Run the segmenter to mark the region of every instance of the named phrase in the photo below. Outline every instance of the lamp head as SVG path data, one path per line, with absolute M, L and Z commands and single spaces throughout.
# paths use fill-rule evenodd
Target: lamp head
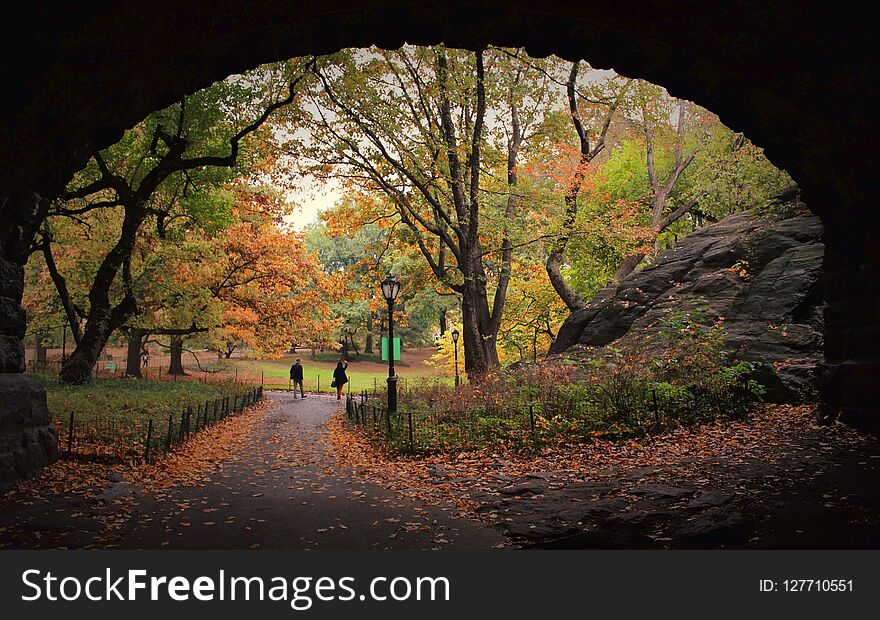
M 459 339 L 459 332 L 457 329 L 453 329 L 451 336 L 452 335 L 453 342 L 457 343 Z
M 400 289 L 400 283 L 397 277 L 390 274 L 381 282 L 381 288 L 383 296 L 387 302 L 392 303 L 395 301 L 398 296 Z

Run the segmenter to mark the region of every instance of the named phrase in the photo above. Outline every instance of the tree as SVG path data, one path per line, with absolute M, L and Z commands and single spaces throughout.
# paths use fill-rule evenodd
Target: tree
M 552 285 L 569 310 L 573 312 L 583 308 L 586 302 L 569 284 L 562 273 L 565 252 L 575 226 L 578 213 L 578 200 L 591 163 L 605 148 L 607 135 L 616 111 L 630 87 L 632 80 L 620 80 L 613 78 L 602 83 L 601 90 L 594 85 L 592 95 L 585 96 L 577 91 L 577 84 L 580 62 L 572 62 L 566 87 L 571 122 L 577 134 L 579 155 L 575 170 L 567 184 L 564 200 L 565 204 L 565 215 L 561 227 L 561 231 L 551 245 L 546 261 L 546 270 Z M 585 99 L 596 105 L 603 105 L 606 109 L 599 119 L 598 128 L 595 132 L 586 122 L 581 111 L 580 99 Z
M 438 48 L 404 48 L 398 51 L 371 50 L 369 54 L 340 53 L 314 71 L 320 81 L 314 99 L 314 116 L 309 124 L 311 144 L 300 144 L 295 148 L 319 163 L 311 171 L 318 175 L 343 177 L 363 191 L 383 193 L 390 210 L 378 216 L 398 220 L 437 280 L 460 296 L 466 372 L 478 375 L 499 364 L 496 339 L 502 321 L 512 258 L 510 227 L 519 207 L 516 189 L 519 152 L 531 126 L 541 115 L 542 107 L 533 93 L 541 91 L 542 76 L 513 66 L 506 55 L 493 50 L 456 51 Z M 484 179 L 484 171 L 502 162 L 506 182 L 501 189 L 502 201 L 493 209 L 506 224 L 492 229 L 481 224 L 489 214 L 488 186 L 493 181 Z M 484 243 L 491 240 L 498 246 L 497 256 L 488 261 Z
M 358 209 L 357 204 L 345 205 L 346 201 L 357 201 L 357 197 L 348 193 L 343 199 L 339 209 L 332 209 L 322 215 L 324 222 L 312 226 L 306 231 L 305 242 L 310 249 L 315 252 L 327 276 L 328 285 L 325 298 L 330 305 L 332 314 L 338 319 L 335 330 L 337 340 L 347 342 L 364 330 L 364 353 L 373 353 L 374 318 L 380 306 L 378 284 L 390 241 L 386 230 L 375 223 L 360 224 L 349 226 L 352 222 L 348 209 Z M 357 350 L 354 341 L 351 346 Z
M 690 211 L 699 201 L 699 197 L 692 197 L 675 206 L 671 211 L 667 212 L 667 205 L 682 174 L 693 162 L 701 148 L 700 141 L 705 136 L 697 136 L 698 143 L 685 151 L 685 130 L 691 107 L 685 100 L 670 99 L 659 87 L 641 81 L 635 89 L 635 103 L 640 114 L 645 147 L 647 176 L 650 184 L 650 228 L 658 235 Z M 657 170 L 655 151 L 658 146 L 658 126 L 667 129 L 671 113 L 675 115 L 675 129 L 671 139 L 667 137 L 667 145 L 671 142 L 672 158 L 671 166 L 664 178 Z M 613 282 L 618 283 L 636 268 L 645 256 L 642 252 L 625 257 L 613 277 Z M 715 117 L 710 123 L 718 122 Z M 669 134 L 668 128 L 664 133 Z
M 153 219 L 160 236 L 180 205 L 187 202 L 191 195 L 210 191 L 234 175 L 242 141 L 262 127 L 273 112 L 291 103 L 304 72 L 300 71 L 289 82 L 287 92 L 282 95 L 255 74 L 245 78 L 229 79 L 184 99 L 179 104 L 151 115 L 113 147 L 95 153 L 88 166 L 81 171 L 53 205 L 50 216 L 76 218 L 97 209 L 119 210 L 122 215 L 116 241 L 97 267 L 88 294 L 88 307 L 82 311 L 84 326 L 73 353 L 63 364 L 61 379 L 69 383 L 81 383 L 89 377 L 91 369 L 111 334 L 125 324 L 138 310 L 132 270 L 132 258 L 141 228 L 148 219 Z M 63 288 L 58 288 L 73 329 L 73 306 Z M 43 235 L 41 242 L 49 248 L 52 236 Z M 44 250 L 50 270 L 49 254 Z
M 279 195 L 267 188 L 238 185 L 235 190 L 234 223 L 213 235 L 195 231 L 189 234 L 190 256 L 181 255 L 163 288 L 173 292 L 172 301 L 160 319 L 164 324 L 193 325 L 189 330 L 178 329 L 178 338 L 206 331 L 205 341 L 212 343 L 228 357 L 238 348 L 247 347 L 252 354 L 272 357 L 307 338 L 313 340 L 327 330 L 328 308 L 321 295 L 325 282 L 315 255 L 308 250 L 301 235 L 281 227 L 279 215 L 284 212 Z M 172 364 L 181 352 L 172 348 Z
M 737 134 L 722 124 L 716 115 L 692 103 L 670 97 L 661 87 L 639 81 L 631 89 L 626 103 L 630 121 L 636 129 L 616 148 L 603 166 L 600 188 L 614 197 L 643 203 L 647 212 L 644 222 L 653 231 L 658 249 L 665 247 L 677 237 L 703 224 L 745 209 L 755 208 L 764 203 L 775 193 L 791 184 L 790 177 L 767 161 L 761 150 L 753 145 L 741 134 Z M 618 283 L 637 266 L 651 250 L 647 249 L 623 256 L 611 280 Z
M 735 132 L 721 123 L 715 123 L 693 167 L 689 181 L 692 196 L 699 196 L 699 203 L 692 208 L 690 214 L 697 226 L 714 221 L 740 211 L 763 208 L 773 196 L 792 186 L 794 182 L 786 172 L 773 165 L 764 155 L 763 150 L 755 145 L 742 134 Z

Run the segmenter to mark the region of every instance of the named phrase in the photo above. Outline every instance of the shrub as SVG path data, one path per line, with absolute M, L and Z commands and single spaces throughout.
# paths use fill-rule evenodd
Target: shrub
M 633 436 L 712 421 L 719 418 L 740 419 L 748 416 L 761 401 L 765 388 L 748 376 L 754 368 L 748 363 L 731 363 L 723 349 L 723 318 L 712 318 L 705 304 L 686 310 L 671 310 L 660 323 L 659 342 L 638 352 L 625 352 L 609 347 L 605 356 L 578 366 L 552 362 L 522 366 L 512 371 L 492 373 L 456 389 L 436 384 L 413 385 L 399 401 L 399 410 L 413 415 L 417 450 L 457 450 L 501 443 L 529 447 L 552 441 L 584 440 L 599 436 Z M 401 441 L 381 435 L 376 435 L 399 448 Z

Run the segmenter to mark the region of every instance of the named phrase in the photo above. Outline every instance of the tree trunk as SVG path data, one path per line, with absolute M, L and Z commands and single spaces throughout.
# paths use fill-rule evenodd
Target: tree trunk
M 461 334 L 464 346 L 465 372 L 472 378 L 485 373 L 490 368 L 483 346 L 477 314 L 473 307 L 467 295 L 462 295 L 462 325 Z
M 75 307 L 70 297 L 65 278 L 59 273 L 51 248 L 51 237 L 48 233 L 44 232 L 43 249 L 43 253 L 48 272 L 55 285 L 70 328 L 74 342 L 78 343 L 81 337 L 81 332 L 78 318 Z
M 635 270 L 635 269 L 644 258 L 645 254 L 636 255 L 625 257 L 616 271 L 611 282 L 615 285 L 618 285 L 623 279 Z
M 683 150 L 683 136 L 685 112 L 685 101 L 680 99 L 677 127 L 677 141 L 675 149 L 675 165 L 666 180 L 662 182 L 658 177 L 655 165 L 653 128 L 651 122 L 647 121 L 643 127 L 646 147 L 646 164 L 649 182 L 653 192 L 650 225 L 655 234 L 659 235 L 671 224 L 690 211 L 697 203 L 698 198 L 693 199 L 682 205 L 664 218 L 663 214 L 666 204 L 680 176 L 696 157 L 698 149 L 685 156 Z M 626 256 L 613 276 L 612 284 L 618 284 L 638 266 L 645 254 Z
M 73 353 L 63 363 L 59 378 L 63 383 L 80 384 L 87 382 L 95 365 L 109 338 L 136 310 L 134 299 L 128 296 L 111 310 L 106 289 L 102 286 L 95 284 L 90 295 L 92 304 L 81 339 Z
M 134 249 L 138 229 L 147 212 L 142 201 L 134 201 L 134 205 L 126 206 L 125 217 L 119 239 L 114 247 L 103 259 L 97 271 L 89 292 L 90 307 L 81 339 L 72 355 L 63 366 L 59 377 L 63 383 L 81 384 L 87 381 L 93 368 L 112 333 L 123 325 L 137 310 L 136 302 L 130 290 L 130 270 L 128 261 Z M 110 299 L 110 291 L 121 269 L 122 280 L 125 285 L 125 297 L 114 306 Z
M 47 351 L 43 344 L 43 340 L 44 332 L 37 332 L 34 337 L 35 341 L 35 362 L 38 368 L 45 368 L 47 361 Z
M 574 228 L 578 210 L 578 198 L 582 188 L 588 166 L 599 153 L 604 150 L 606 137 L 616 110 L 623 100 L 624 95 L 632 80 L 619 92 L 614 102 L 609 105 L 601 130 L 595 144 L 591 145 L 591 131 L 583 125 L 579 107 L 576 83 L 581 61 L 576 61 L 572 65 L 566 87 L 569 103 L 569 113 L 580 142 L 580 154 L 579 165 L 569 185 L 565 195 L 566 215 L 564 225 L 564 232 L 553 244 L 545 265 L 548 276 L 554 289 L 571 312 L 577 311 L 585 307 L 586 302 L 568 283 L 561 274 L 569 234 Z
M 566 281 L 561 272 L 563 261 L 563 252 L 554 250 L 549 255 L 546 262 L 546 270 L 549 278 L 554 289 L 570 311 L 574 312 L 581 309 L 585 306 L 584 300 L 571 287 Z
M 342 351 L 341 358 L 346 361 L 349 361 L 348 348 L 348 339 L 345 335 L 342 344 Z
M 537 326 L 534 330 L 533 335 L 533 340 L 532 344 L 533 352 L 533 363 L 537 362 L 536 361 L 537 355 L 537 341 L 538 331 Z
M 441 339 L 444 336 L 447 330 L 447 310 L 441 310 L 439 313 L 439 325 Z
M 371 310 L 367 317 L 367 333 L 365 343 L 365 347 L 364 352 L 367 354 L 373 354 L 373 314 Z
M 114 323 L 98 321 L 94 322 L 90 320 L 80 342 L 74 351 L 63 363 L 59 378 L 63 383 L 72 384 L 82 384 L 89 380 L 93 369 L 110 336 L 117 327 Z
M 139 328 L 132 328 L 128 342 L 125 377 L 129 377 L 142 378 L 141 367 L 143 340 L 147 334 L 146 330 Z
M 182 376 L 186 374 L 183 368 L 182 362 L 183 340 L 180 336 L 171 336 L 170 345 L 170 364 L 168 372 L 169 375 L 173 375 Z
M 92 328 L 87 328 L 80 342 L 72 354 L 64 361 L 59 377 L 63 383 L 72 384 L 82 384 L 88 382 L 94 368 L 111 332 L 108 324 L 92 324 Z
M 475 379 L 499 365 L 496 343 L 497 333 L 491 330 L 491 317 L 488 306 L 488 302 L 485 291 L 474 290 L 469 293 L 462 295 L 462 338 L 464 343 L 465 371 L 471 379 Z M 470 288 L 479 289 L 479 285 L 475 285 Z

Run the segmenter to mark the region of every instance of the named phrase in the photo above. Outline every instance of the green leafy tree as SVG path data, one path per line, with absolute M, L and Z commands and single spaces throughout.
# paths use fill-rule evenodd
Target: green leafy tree
M 160 238 L 164 236 L 170 223 L 181 217 L 197 219 L 201 209 L 214 209 L 224 204 L 223 187 L 242 171 L 252 167 L 260 154 L 258 149 L 243 148 L 248 139 L 260 130 L 274 111 L 292 102 L 304 72 L 299 68 L 282 65 L 277 69 L 288 76 L 285 89 L 279 89 L 278 73 L 271 68 L 262 68 L 245 76 L 235 76 L 189 96 L 177 104 L 152 114 L 110 148 L 97 152 L 52 206 L 49 219 L 66 218 L 77 220 L 96 210 L 115 211 L 118 225 L 113 227 L 115 241 L 96 266 L 88 290 L 87 303 L 77 309 L 62 286 L 59 291 L 68 320 L 75 329 L 76 348 L 62 368 L 61 377 L 64 382 L 79 383 L 85 381 L 110 335 L 138 312 L 138 297 L 132 262 L 142 228 L 148 221 L 152 221 Z M 38 242 L 51 271 L 53 234 L 49 227 Z

